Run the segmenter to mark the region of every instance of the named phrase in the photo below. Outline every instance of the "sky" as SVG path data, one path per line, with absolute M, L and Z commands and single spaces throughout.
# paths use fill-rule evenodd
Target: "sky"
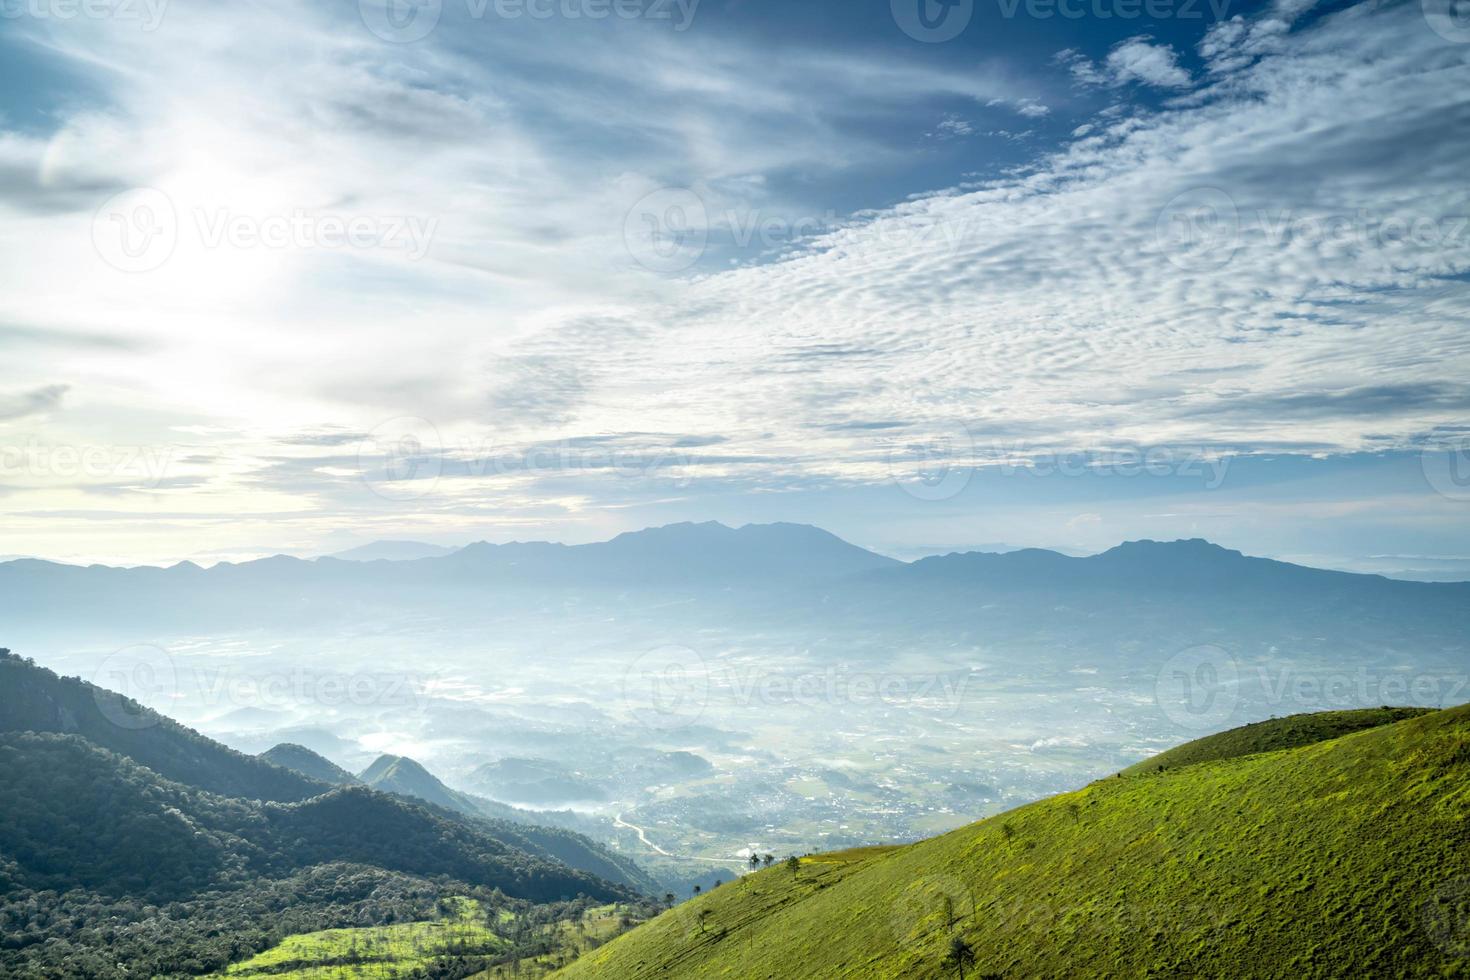
M 1216 0 L 386 0 L 189 4 L 152 0 L 0 0 L 0 554 L 132 564 L 322 553 L 377 539 L 584 541 L 674 520 L 806 521 L 898 557 L 979 547 L 1046 546 L 1087 553 L 1135 538 L 1205 537 L 1251 553 L 1359 570 L 1470 578 L 1470 14 L 1463 0 L 1337 4 Z

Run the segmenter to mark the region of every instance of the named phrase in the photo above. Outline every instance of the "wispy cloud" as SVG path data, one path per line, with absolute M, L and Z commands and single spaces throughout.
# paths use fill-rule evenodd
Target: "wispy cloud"
M 414 516 L 439 528 L 710 493 L 883 484 L 917 445 L 980 462 L 1066 447 L 1181 445 L 1323 454 L 1409 447 L 1465 415 L 1470 197 L 1462 170 L 1470 145 L 1470 47 L 1439 38 L 1410 7 L 1364 5 L 1312 20 L 1305 3 L 1284 3 L 1210 28 L 1195 53 L 1145 35 L 1023 72 L 1000 57 L 962 66 L 907 51 L 818 51 L 792 43 L 768 59 L 761 43 L 628 25 L 446 24 L 418 45 L 390 45 L 318 5 L 271 2 L 247 7 L 173 5 L 156 33 L 103 22 L 16 25 L 17 35 L 109 93 L 57 112 L 51 132 L 0 132 L 0 254 L 11 283 L 0 299 L 0 348 L 56 337 L 0 407 L 13 420 L 61 414 L 46 434 L 77 444 L 114 439 L 121 417 L 138 444 L 180 444 L 178 459 L 210 458 L 208 481 L 183 461 L 149 492 L 175 493 L 221 548 L 237 514 L 255 512 L 308 532 Z M 892 186 L 869 193 L 869 211 L 835 211 L 828 185 L 857 173 L 865 189 L 916 150 L 933 155 L 987 143 L 980 134 L 1019 130 L 1048 149 L 1018 168 L 1009 160 L 956 187 Z M 432 493 L 391 500 L 365 481 L 359 443 L 405 417 L 431 426 L 439 466 Z M 21 491 L 33 513 L 90 513 L 72 480 L 48 489 L 39 477 Z M 672 275 L 638 264 L 641 237 L 694 244 L 699 261 Z M 93 240 L 120 232 L 169 246 L 157 267 L 135 270 Z M 116 216 L 98 207 L 132 187 L 157 190 L 152 209 Z M 637 205 L 665 189 L 684 195 L 648 213 Z M 1104 95 L 1116 105 L 1077 116 Z

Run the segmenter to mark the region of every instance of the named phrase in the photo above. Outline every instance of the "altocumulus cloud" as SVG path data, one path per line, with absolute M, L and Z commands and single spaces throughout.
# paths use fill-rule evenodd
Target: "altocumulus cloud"
M 787 488 L 887 480 L 892 456 L 918 443 L 979 457 L 1112 445 L 1311 446 L 1318 454 L 1413 445 L 1464 416 L 1470 197 L 1462 172 L 1470 147 L 1470 50 L 1430 31 L 1415 5 L 1362 5 L 1310 20 L 1305 2 L 1281 3 L 1207 31 L 1192 75 L 1176 50 L 1143 35 L 1121 42 L 1097 62 L 1066 52 L 1042 80 L 988 65 L 951 70 L 919 59 L 796 52 L 753 73 L 760 46 L 644 30 L 645 25 L 447 25 L 420 45 L 390 46 L 303 3 L 238 8 L 174 7 L 154 34 L 115 24 L 14 25 L 77 73 L 106 81 L 110 101 L 59 114 L 54 132 L 0 135 L 0 210 L 10 229 L 0 255 L 18 285 L 0 297 L 0 319 L 67 332 L 127 336 L 137 349 L 81 346 L 0 404 L 13 419 L 56 407 L 52 376 L 155 419 L 178 414 L 191 451 L 222 460 L 194 515 L 260 514 L 395 511 L 363 492 L 350 436 L 404 415 L 430 422 L 444 460 L 435 495 L 410 505 L 457 520 L 467 513 L 565 511 L 712 486 Z M 781 174 L 827 177 L 863 164 L 886 165 L 902 150 L 874 133 L 924 99 L 951 101 L 939 130 L 958 146 L 1006 120 L 1018 129 L 1056 119 L 1074 138 L 1016 170 L 916 196 L 836 222 L 745 267 L 680 276 L 651 275 L 627 253 L 625 221 L 637 200 L 668 185 L 692 189 L 712 217 L 734 208 L 755 219 L 817 211 Z M 425 249 L 205 246 L 195 232 L 199 218 L 261 220 L 294 215 L 436 219 Z M 158 188 L 178 219 L 172 258 L 146 275 L 108 268 L 86 237 L 92 210 L 118 188 Z M 590 436 L 622 439 L 606 463 L 566 468 L 470 465 Z M 1120 105 L 1085 119 L 1069 115 L 1069 91 L 1161 94 L 1162 108 Z M 645 460 L 659 477 L 683 466 L 684 480 L 643 490 L 627 476 Z M 870 107 L 874 126 L 849 125 L 852 105 Z M 556 28 L 556 43 L 528 44 L 526 31 Z

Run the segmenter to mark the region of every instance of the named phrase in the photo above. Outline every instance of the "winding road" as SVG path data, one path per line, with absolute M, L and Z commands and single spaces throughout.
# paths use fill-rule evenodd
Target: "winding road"
M 643 828 L 623 821 L 621 812 L 615 816 L 614 821 L 615 825 L 621 827 L 634 830 L 642 843 L 655 852 L 661 855 L 669 857 L 675 856 L 654 844 L 648 838 Z

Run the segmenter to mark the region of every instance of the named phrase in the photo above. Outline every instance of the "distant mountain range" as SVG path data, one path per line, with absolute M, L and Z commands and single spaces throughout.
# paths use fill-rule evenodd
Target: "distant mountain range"
M 709 522 L 676 524 L 621 534 L 608 541 L 574 546 L 548 542 L 476 543 L 457 549 L 414 542 L 378 542 L 317 559 L 300 559 L 282 555 L 241 563 L 224 562 L 206 569 L 188 561 L 165 567 L 76 566 L 33 559 L 0 562 L 0 582 L 31 590 L 79 585 L 97 589 L 157 586 L 179 588 L 211 583 L 238 585 L 268 580 L 301 584 L 338 582 L 428 584 L 461 582 L 564 587 L 786 587 L 794 584 L 825 585 L 886 572 L 885 582 L 1024 585 L 1056 588 L 1090 584 L 1170 584 L 1177 588 L 1291 581 L 1385 582 L 1382 576 L 1330 571 L 1248 556 L 1198 539 L 1163 542 L 1145 540 L 1126 543 L 1100 554 L 1083 558 L 1043 549 L 962 552 L 904 562 L 859 547 L 815 526 L 783 523 L 731 527 Z
M 338 560 L 355 561 L 403 561 L 434 557 L 441 557 L 454 552 L 455 548 L 411 541 L 378 541 L 341 551 L 329 556 Z
M 1038 618 L 1068 644 L 1114 622 L 1144 643 L 1150 635 L 1228 631 L 1273 642 L 1287 632 L 1338 643 L 1460 648 L 1470 634 L 1470 583 L 1423 583 L 1311 568 L 1242 554 L 1201 540 L 1129 542 L 1098 555 L 1078 558 L 1036 548 L 999 553 L 967 552 L 904 562 L 860 548 L 814 526 L 779 523 L 732 528 L 714 522 L 653 528 L 582 546 L 545 543 L 473 544 L 447 555 L 388 561 L 277 557 L 205 568 L 186 562 L 166 568 L 79 567 L 32 560 L 0 563 L 0 617 L 18 632 L 133 626 L 157 632 L 178 629 L 216 630 L 250 626 L 341 628 L 401 612 L 444 616 L 461 623 L 474 616 L 522 617 L 539 608 L 567 624 L 577 612 L 618 605 L 620 619 L 632 619 L 628 598 L 648 595 L 644 609 L 720 623 L 805 624 L 821 629 L 985 631 L 990 637 L 1037 636 Z

